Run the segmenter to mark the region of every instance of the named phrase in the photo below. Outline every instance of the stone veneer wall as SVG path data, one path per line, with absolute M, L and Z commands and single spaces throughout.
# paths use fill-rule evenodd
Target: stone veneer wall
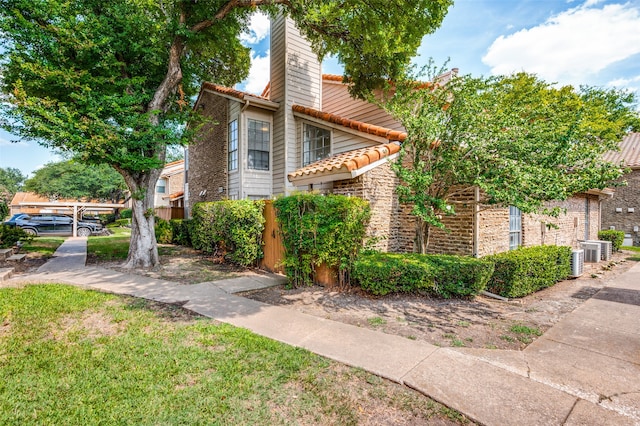
M 640 232 L 633 232 L 634 225 L 640 227 L 640 169 L 637 169 L 624 176 L 621 180 L 627 182 L 627 186 L 616 187 L 613 197 L 602 202 L 602 229 L 609 229 L 612 225 L 616 229 L 631 235 L 636 246 L 640 245 Z M 633 213 L 628 212 L 629 207 L 634 209 Z M 616 208 L 622 209 L 622 212 L 616 212 Z
M 188 203 L 188 210 L 192 211 L 193 205 L 198 202 L 220 200 L 226 196 L 227 182 L 227 147 L 228 99 L 205 92 L 201 96 L 198 106 L 202 108 L 201 113 L 212 120 L 204 125 L 195 140 L 188 148 L 188 188 L 189 192 Z M 199 196 L 202 190 L 206 190 L 205 196 Z M 225 188 L 224 192 L 219 192 L 220 187 Z
M 410 207 L 399 204 L 395 190 L 399 182 L 388 164 L 384 164 L 354 179 L 334 182 L 332 193 L 361 197 L 369 201 L 372 213 L 367 236 L 380 238 L 373 247 L 382 251 L 393 252 L 412 252 L 414 248 L 415 220 L 410 213 Z M 557 206 L 567 211 L 558 218 L 539 215 L 522 215 L 522 246 L 545 245 L 566 245 L 576 248 L 579 240 L 584 240 L 585 221 L 585 199 L 589 199 L 590 216 L 589 239 L 596 239 L 599 226 L 599 200 L 597 196 L 577 195 L 563 202 L 549 203 L 549 207 Z M 474 236 L 475 190 L 470 190 L 454 196 L 456 215 L 442 218 L 447 230 L 431 228 L 428 252 L 467 255 L 474 255 Z M 484 256 L 509 250 L 509 209 L 480 206 L 478 214 L 478 256 Z M 557 224 L 558 228 L 543 226 L 549 223 Z
M 394 190 L 398 183 L 397 178 L 387 162 L 354 179 L 334 182 L 332 193 L 337 194 L 356 196 L 369 201 L 371 209 L 371 218 L 367 232 L 367 236 L 375 239 L 372 247 L 385 252 L 409 252 L 413 250 L 413 220 L 407 208 L 400 205 Z

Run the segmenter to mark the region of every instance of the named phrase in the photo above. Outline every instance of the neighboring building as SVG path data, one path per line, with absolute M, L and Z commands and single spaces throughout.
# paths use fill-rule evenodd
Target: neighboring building
M 289 193 L 295 190 L 316 190 L 362 197 L 370 202 L 372 214 L 368 235 L 378 238 L 377 249 L 396 252 L 413 251 L 414 225 L 408 207 L 399 204 L 395 191 L 398 181 L 389 164 L 397 155 L 399 145 L 406 137 L 405 129 L 385 111 L 373 104 L 351 98 L 341 76 L 322 75 L 319 61 L 292 21 L 281 17 L 272 22 L 271 43 L 271 80 L 264 92 L 259 96 L 208 83 L 204 83 L 194 107 L 212 120 L 202 128 L 200 138 L 188 147 L 186 158 L 185 206 L 188 211 L 197 202 L 225 199 L 261 199 Z M 456 217 L 444 218 L 448 231 L 433 230 L 428 251 L 482 256 L 511 249 L 520 245 L 559 244 L 577 247 L 579 240 L 596 238 L 599 227 L 600 197 L 611 195 L 601 192 L 577 195 L 561 205 L 568 213 L 557 219 L 523 215 L 515 208 L 483 209 L 479 191 L 459 195 Z M 445 82 L 458 70 L 454 69 L 439 78 Z
M 185 165 L 185 160 L 179 160 L 165 164 L 156 185 L 155 198 L 155 207 L 173 207 L 182 208 L 184 204 Z
M 631 172 L 621 177 L 620 182 L 626 182 L 626 186 L 617 187 L 612 198 L 604 202 L 602 206 L 602 229 L 613 229 L 625 231 L 625 245 L 631 245 L 640 246 L 640 133 L 629 133 L 620 144 L 620 151 L 608 153 L 604 158 L 608 161 L 629 168 Z

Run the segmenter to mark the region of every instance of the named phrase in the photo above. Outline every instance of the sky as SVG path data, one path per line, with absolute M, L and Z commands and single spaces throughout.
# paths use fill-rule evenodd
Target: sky
M 536 74 L 544 80 L 562 85 L 612 87 L 635 91 L 640 99 L 640 0 L 455 0 L 440 28 L 433 34 L 424 37 L 414 62 L 418 65 L 425 65 L 432 57 L 436 65 L 459 69 L 460 74 L 495 75 L 524 71 Z M 260 94 L 269 80 L 269 22 L 265 15 L 255 14 L 252 20 L 250 31 L 242 37 L 244 44 L 252 48 L 252 65 L 248 79 L 237 85 L 238 89 Z M 15 167 L 28 174 L 50 161 L 61 160 L 49 151 L 33 142 L 10 142 L 17 138 L 0 130 L 0 167 Z M 335 58 L 326 58 L 323 64 L 323 73 L 342 74 L 342 68 Z

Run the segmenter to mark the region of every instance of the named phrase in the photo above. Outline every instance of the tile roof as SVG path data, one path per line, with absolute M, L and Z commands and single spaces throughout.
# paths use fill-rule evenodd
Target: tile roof
M 293 104 L 295 105 L 292 106 L 293 111 L 331 123 L 339 125 L 372 135 L 382 137 L 387 139 L 390 141 L 404 141 L 408 137 L 406 133 L 362 122 L 341 117 L 335 114 L 327 113 L 311 108 Z
M 611 151 L 605 154 L 603 157 L 606 161 L 618 164 L 622 163 L 627 167 L 634 169 L 640 169 L 640 133 L 630 133 L 619 143 L 620 151 Z
M 298 169 L 293 172 L 288 174 L 288 180 L 293 183 L 306 184 L 302 181 L 312 179 L 319 179 L 325 182 L 352 178 L 357 176 L 365 171 L 367 166 L 375 166 L 376 162 L 397 153 L 400 149 L 399 143 L 387 143 L 340 153 L 315 162 Z
M 235 89 L 227 87 L 214 84 L 213 83 L 205 82 L 202 86 L 202 90 L 209 90 L 213 91 L 230 96 L 234 97 L 241 100 L 245 100 L 246 97 L 255 98 L 261 99 L 269 101 L 268 97 L 252 94 L 247 92 L 239 91 Z

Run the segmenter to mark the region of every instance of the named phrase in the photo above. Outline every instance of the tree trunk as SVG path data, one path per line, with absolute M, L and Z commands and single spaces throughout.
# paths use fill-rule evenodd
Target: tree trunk
M 426 254 L 428 249 L 430 233 L 430 225 L 419 217 L 416 217 L 415 228 L 414 248 L 414 252 L 422 254 Z
M 159 261 L 155 231 L 154 202 L 155 190 L 155 186 L 161 172 L 161 169 L 155 169 L 145 172 L 140 172 L 133 176 L 125 171 L 121 171 L 132 194 L 131 200 L 132 204 L 131 234 L 129 250 L 127 260 L 122 266 L 127 269 L 148 269 L 157 266 Z

